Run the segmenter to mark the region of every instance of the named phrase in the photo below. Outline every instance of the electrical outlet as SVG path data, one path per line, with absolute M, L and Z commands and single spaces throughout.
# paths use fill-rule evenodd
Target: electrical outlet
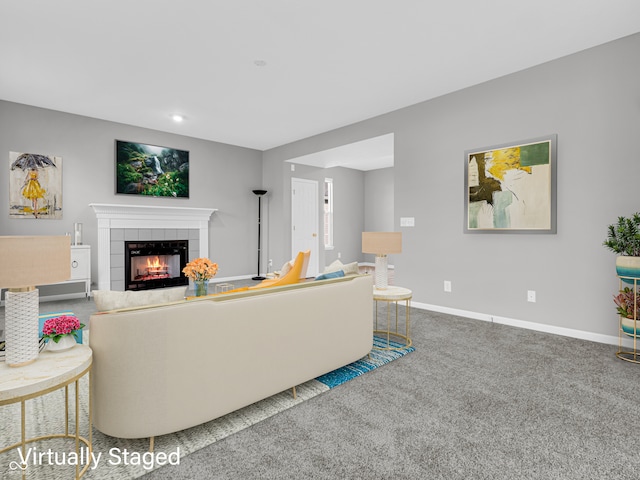
M 447 292 L 451 292 L 452 290 L 452 286 L 451 281 L 444 281 L 444 291 Z
M 338 252 L 337 256 L 339 260 L 340 258 L 341 260 L 341 252 Z
M 536 301 L 536 292 L 531 290 L 530 289 L 527 293 L 527 301 L 535 303 Z
M 268 261 L 268 266 L 271 267 L 273 266 L 273 261 L 274 260 L 270 259 Z

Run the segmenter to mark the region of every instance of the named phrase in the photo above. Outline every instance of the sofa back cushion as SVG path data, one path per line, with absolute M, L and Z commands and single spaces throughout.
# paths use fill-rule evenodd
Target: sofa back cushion
M 175 287 L 171 288 L 163 288 L 150 290 L 128 291 L 94 290 L 92 293 L 98 311 L 105 311 L 116 310 L 133 307 L 137 307 L 165 303 L 178 301 L 184 299 L 186 291 L 186 287 Z

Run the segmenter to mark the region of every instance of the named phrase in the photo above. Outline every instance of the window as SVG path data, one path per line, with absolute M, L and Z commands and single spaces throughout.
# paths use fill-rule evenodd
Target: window
M 333 180 L 329 178 L 325 178 L 324 185 L 324 243 L 325 249 L 332 249 L 333 247 Z

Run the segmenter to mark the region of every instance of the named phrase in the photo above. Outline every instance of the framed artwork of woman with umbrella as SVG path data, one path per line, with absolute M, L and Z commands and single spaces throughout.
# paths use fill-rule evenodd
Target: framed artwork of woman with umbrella
M 14 218 L 57 219 L 62 218 L 62 158 L 58 157 L 38 154 L 10 152 L 10 188 L 9 217 Z

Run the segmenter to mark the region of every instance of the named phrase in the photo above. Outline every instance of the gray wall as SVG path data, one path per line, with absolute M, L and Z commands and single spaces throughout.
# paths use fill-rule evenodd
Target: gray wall
M 395 230 L 403 230 L 403 253 L 395 256 L 395 283 L 413 289 L 416 302 L 611 336 L 617 335 L 617 319 L 612 298 L 618 287 L 614 269 L 614 256 L 601 246 L 608 225 L 620 215 L 628 215 L 640 209 L 640 166 L 636 144 L 640 134 L 640 90 L 636 84 L 640 75 L 640 34 L 635 35 L 442 97 L 264 152 L 264 181 L 276 187 L 282 184 L 282 160 L 391 132 L 395 133 Z M 464 150 L 551 134 L 558 134 L 558 232 L 554 235 L 463 234 Z M 283 244 L 281 231 L 287 231 L 287 217 L 274 215 L 270 226 L 271 246 Z M 415 228 L 399 228 L 399 217 L 412 216 L 417 220 Z M 537 303 L 526 302 L 527 289 L 537 291 Z M 452 281 L 452 293 L 443 292 L 443 280 Z
M 319 219 L 318 232 L 323 232 L 323 183 L 325 178 L 332 178 L 334 186 L 334 249 L 325 251 L 320 236 L 319 263 L 319 272 L 323 271 L 325 266 L 337 259 L 340 253 L 342 262 L 360 261 L 362 257 L 360 235 L 364 227 L 365 210 L 364 203 L 364 172 L 357 170 L 339 167 L 327 169 L 296 164 L 292 172 L 290 163 L 285 163 L 275 168 L 283 174 L 279 179 L 275 174 L 273 183 L 265 182 L 266 189 L 269 190 L 269 202 L 263 212 L 266 216 L 265 226 L 268 238 L 265 247 L 267 254 L 264 258 L 273 260 L 273 268 L 277 270 L 286 261 L 292 259 L 291 244 L 291 177 L 318 181 L 318 191 Z
M 267 247 L 269 258 L 274 258 L 274 265 L 282 264 L 291 257 L 290 178 L 293 176 L 303 178 L 307 171 L 305 166 L 295 165 L 296 171 L 291 173 L 291 164 L 285 161 L 305 155 L 385 134 L 390 132 L 385 125 L 372 132 L 344 129 L 327 134 L 316 136 L 263 152 L 263 177 L 264 187 L 273 191 L 270 200 Z M 320 265 L 327 265 L 337 258 L 337 253 L 341 252 L 341 261 L 346 262 L 363 260 L 361 249 L 361 236 L 365 223 L 365 191 L 366 177 L 364 172 L 343 168 L 325 169 L 317 168 L 314 174 L 316 179 L 333 178 L 339 180 L 339 191 L 334 184 L 334 197 L 338 203 L 334 204 L 334 209 L 341 218 L 337 220 L 336 233 L 342 238 L 334 239 L 337 249 L 325 252 L 325 259 L 320 259 Z M 351 232 L 354 236 L 350 238 L 343 237 L 338 231 L 338 225 L 343 232 Z M 343 175 L 339 177 L 333 171 L 343 171 Z M 345 183 L 350 177 L 354 183 Z
M 365 212 L 364 227 L 365 231 L 394 231 L 394 168 L 390 168 L 378 169 L 365 172 Z
M 0 176 L 0 235 L 59 235 L 73 231 L 73 222 L 82 222 L 84 243 L 92 245 L 92 281 L 97 283 L 97 220 L 88 203 L 107 203 L 167 206 L 217 208 L 210 221 L 210 257 L 220 265 L 218 277 L 246 275 L 254 271 L 257 258 L 257 204 L 251 190 L 260 187 L 262 182 L 261 152 L 254 150 L 74 115 L 12 103 L 0 101 L 0 154 L 4 156 L 4 166 L 8 169 L 9 151 L 49 154 L 63 157 L 63 218 L 59 220 L 8 219 L 8 185 L 6 169 Z M 190 151 L 190 199 L 155 198 L 114 194 L 114 159 L 115 138 L 176 148 Z
M 365 173 L 359 170 L 337 167 L 325 170 L 325 177 L 333 178 L 334 190 L 334 250 L 325 252 L 325 265 L 328 265 L 338 258 L 340 253 L 340 260 L 344 263 L 362 260 L 361 245 L 361 233 L 364 229 L 365 221 Z
M 394 168 L 385 168 L 365 172 L 365 218 L 363 231 L 374 231 L 386 232 L 395 231 L 394 214 Z M 371 254 L 363 254 L 363 260 L 369 262 L 375 262 L 375 256 Z M 390 255 L 388 261 L 390 265 L 393 265 L 395 255 Z
M 363 255 L 361 251 L 361 231 L 392 231 L 394 227 L 393 205 L 394 185 L 394 177 L 393 168 L 380 169 L 365 172 L 353 169 L 338 167 L 326 169 L 295 164 L 295 171 L 291 171 L 291 164 L 285 162 L 280 192 L 274 186 L 270 195 L 270 207 L 267 214 L 270 218 L 265 222 L 269 238 L 279 237 L 277 248 L 272 241 L 268 241 L 268 258 L 273 258 L 275 270 L 292 256 L 290 236 L 280 235 L 281 223 L 276 222 L 277 217 L 288 226 L 286 231 L 290 231 L 290 186 L 292 177 L 318 181 L 319 187 L 319 231 L 322 231 L 323 182 L 325 178 L 332 178 L 334 187 L 334 249 L 325 251 L 321 248 L 319 261 L 320 271 L 339 257 L 344 264 L 354 261 L 374 261 L 373 256 Z M 279 247 L 281 243 L 285 245 L 284 249 Z M 285 211 L 284 215 L 278 214 Z

